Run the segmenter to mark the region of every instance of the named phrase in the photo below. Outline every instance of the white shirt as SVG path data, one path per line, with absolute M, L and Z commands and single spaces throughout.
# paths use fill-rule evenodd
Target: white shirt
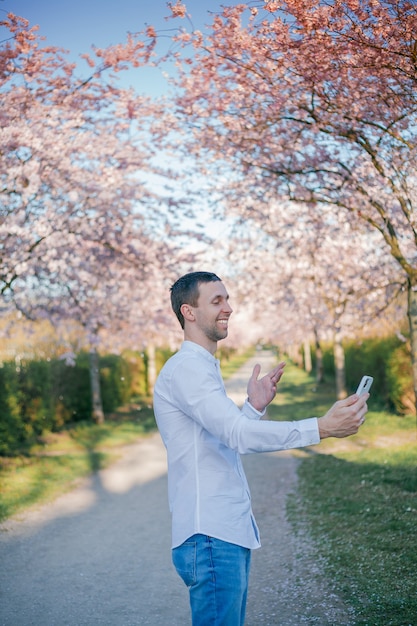
M 154 408 L 157 424 L 167 451 L 169 504 L 172 516 L 172 548 L 177 547 L 194 534 L 201 533 L 251 549 L 260 547 L 259 532 L 252 512 L 249 488 L 239 454 L 273 451 L 311 445 L 320 442 L 317 419 L 313 418 L 291 422 L 281 422 L 260 420 L 261 414 L 246 401 L 240 410 L 226 394 L 218 360 L 204 348 L 192 341 L 185 341 L 180 350 L 166 362 L 159 375 L 154 390 Z

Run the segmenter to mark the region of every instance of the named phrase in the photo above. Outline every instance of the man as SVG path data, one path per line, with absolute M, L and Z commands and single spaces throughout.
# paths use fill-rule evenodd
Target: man
M 259 532 L 252 512 L 249 490 L 239 454 L 287 449 L 316 444 L 325 437 L 344 437 L 356 433 L 364 420 L 369 394 L 355 395 L 335 403 L 323 417 L 289 422 L 277 422 L 260 419 L 276 394 L 276 386 L 282 375 L 285 364 L 281 363 L 259 380 L 260 366 L 256 365 L 248 383 L 248 396 L 241 410 L 226 394 L 218 363 L 214 356 L 218 342 L 227 336 L 229 319 L 232 312 L 227 291 L 220 278 L 210 272 L 194 272 L 179 278 L 171 288 L 171 304 L 184 332 L 184 341 L 180 350 L 168 360 L 159 374 L 154 390 L 154 408 L 158 427 L 167 450 L 169 502 L 172 515 L 172 558 L 178 573 L 189 588 L 193 626 L 244 626 L 251 550 L 260 547 Z

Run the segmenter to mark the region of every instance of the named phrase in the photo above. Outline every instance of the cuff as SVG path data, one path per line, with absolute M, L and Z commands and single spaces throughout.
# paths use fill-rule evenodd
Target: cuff
M 261 412 L 254 408 L 250 403 L 248 398 L 247 398 L 242 408 L 242 410 L 247 417 L 253 419 L 259 419 L 263 416 L 264 416 L 266 412 L 266 408 L 262 411 Z
M 318 423 L 318 417 L 313 417 L 301 420 L 300 424 L 302 424 L 301 435 L 301 447 L 303 447 L 320 443 L 320 439 Z

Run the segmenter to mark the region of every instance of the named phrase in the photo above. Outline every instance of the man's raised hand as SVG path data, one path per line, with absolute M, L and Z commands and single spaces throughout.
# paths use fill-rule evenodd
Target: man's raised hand
M 276 386 L 282 376 L 285 366 L 285 362 L 281 362 L 272 370 L 260 379 L 258 380 L 261 368 L 260 364 L 256 364 L 254 368 L 247 387 L 248 399 L 251 405 L 258 411 L 262 412 L 265 408 L 274 398 L 276 394 Z

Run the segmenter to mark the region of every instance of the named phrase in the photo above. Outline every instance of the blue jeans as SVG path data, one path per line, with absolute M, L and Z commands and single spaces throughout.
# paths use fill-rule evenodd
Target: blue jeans
M 251 553 L 249 549 L 200 534 L 195 534 L 181 545 L 172 551 L 172 558 L 175 568 L 184 582 L 189 588 L 190 601 L 193 626 L 244 626 Z

